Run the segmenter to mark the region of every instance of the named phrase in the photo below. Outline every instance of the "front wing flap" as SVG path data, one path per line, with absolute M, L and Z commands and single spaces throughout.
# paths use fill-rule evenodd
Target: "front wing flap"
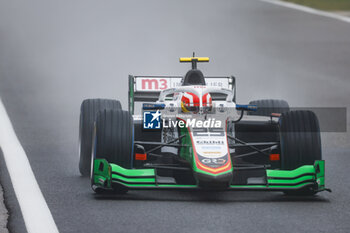
M 177 184 L 173 178 L 169 178 L 157 176 L 157 171 L 155 168 L 137 169 L 125 169 L 115 164 L 109 163 L 104 159 L 94 159 L 93 173 L 91 179 L 93 189 L 99 188 L 106 189 L 113 189 L 113 185 L 121 185 L 126 187 L 129 189 L 203 189 L 195 185 L 185 185 Z M 230 185 L 226 190 L 240 190 L 281 191 L 296 190 L 305 188 L 309 188 L 316 192 L 325 190 L 325 164 L 324 160 L 318 160 L 312 165 L 305 165 L 293 170 L 278 170 L 266 169 L 266 175 L 265 182 L 260 183 L 234 184 Z M 234 168 L 233 173 L 236 172 Z

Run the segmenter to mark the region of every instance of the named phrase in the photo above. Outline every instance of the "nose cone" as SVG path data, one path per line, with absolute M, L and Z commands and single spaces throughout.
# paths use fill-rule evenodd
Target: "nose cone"
M 227 189 L 232 182 L 232 178 L 233 176 L 232 172 L 228 172 L 223 174 L 217 175 L 204 174 L 204 173 L 197 172 L 194 174 L 197 181 L 199 187 L 207 189 Z

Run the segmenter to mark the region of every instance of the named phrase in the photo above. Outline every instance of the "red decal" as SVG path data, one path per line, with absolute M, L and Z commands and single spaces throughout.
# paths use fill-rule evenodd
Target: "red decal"
M 142 79 L 142 89 L 145 90 L 158 90 L 158 80 L 154 79 Z M 147 88 L 146 86 L 147 83 Z

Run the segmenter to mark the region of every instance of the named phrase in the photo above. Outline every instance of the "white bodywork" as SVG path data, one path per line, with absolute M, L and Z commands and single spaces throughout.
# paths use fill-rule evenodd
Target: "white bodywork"
M 181 119 L 185 121 L 220 122 L 220 127 L 213 127 L 214 124 L 208 127 L 187 126 L 190 132 L 192 138 L 192 142 L 200 161 L 204 164 L 214 168 L 227 163 L 229 158 L 229 150 L 227 136 L 227 122 L 229 121 L 238 120 L 240 113 L 235 109 L 236 105 L 232 100 L 234 95 L 233 90 L 222 88 L 203 86 L 197 85 L 199 86 L 184 86 L 168 89 L 161 92 L 157 103 L 161 104 L 165 104 L 165 108 L 161 111 L 163 119 L 167 119 L 169 121 L 177 122 Z M 182 97 L 187 91 L 198 96 L 200 101 L 199 113 L 183 113 L 181 106 L 181 101 Z M 207 93 L 218 93 L 226 96 L 226 100 L 212 100 L 212 107 L 210 111 L 205 111 L 205 108 L 203 107 L 202 98 Z M 162 138 L 162 142 L 166 142 L 178 137 L 178 130 L 172 130 L 163 126 Z M 177 154 L 178 149 L 173 147 L 163 147 L 161 152 L 169 152 Z M 168 99 L 167 98 L 170 94 L 172 97 Z

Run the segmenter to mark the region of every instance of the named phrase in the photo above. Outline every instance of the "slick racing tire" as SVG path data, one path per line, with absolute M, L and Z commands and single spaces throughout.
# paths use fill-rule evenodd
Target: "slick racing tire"
M 258 100 L 250 101 L 249 105 L 256 105 L 257 107 L 257 111 L 253 112 L 248 112 L 249 115 L 270 116 L 271 114 L 272 113 L 282 113 L 287 112 L 290 110 L 289 105 L 286 100 L 266 99 L 261 99 L 263 100 Z
M 279 120 L 281 156 L 281 169 L 286 170 L 292 170 L 304 165 L 313 165 L 316 160 L 320 160 L 322 159 L 320 131 L 317 116 L 311 111 L 291 111 L 282 114 Z M 286 194 L 299 195 L 312 195 L 316 193 L 312 190 L 307 188 L 303 190 L 285 192 Z
M 104 99 L 87 99 L 82 102 L 81 107 L 80 113 L 79 134 L 79 157 L 80 155 L 79 163 L 79 167 L 80 173 L 84 176 L 88 176 L 90 172 L 91 157 L 92 143 L 92 134 L 95 120 L 99 111 L 106 109 L 122 109 L 120 102 L 116 100 Z

